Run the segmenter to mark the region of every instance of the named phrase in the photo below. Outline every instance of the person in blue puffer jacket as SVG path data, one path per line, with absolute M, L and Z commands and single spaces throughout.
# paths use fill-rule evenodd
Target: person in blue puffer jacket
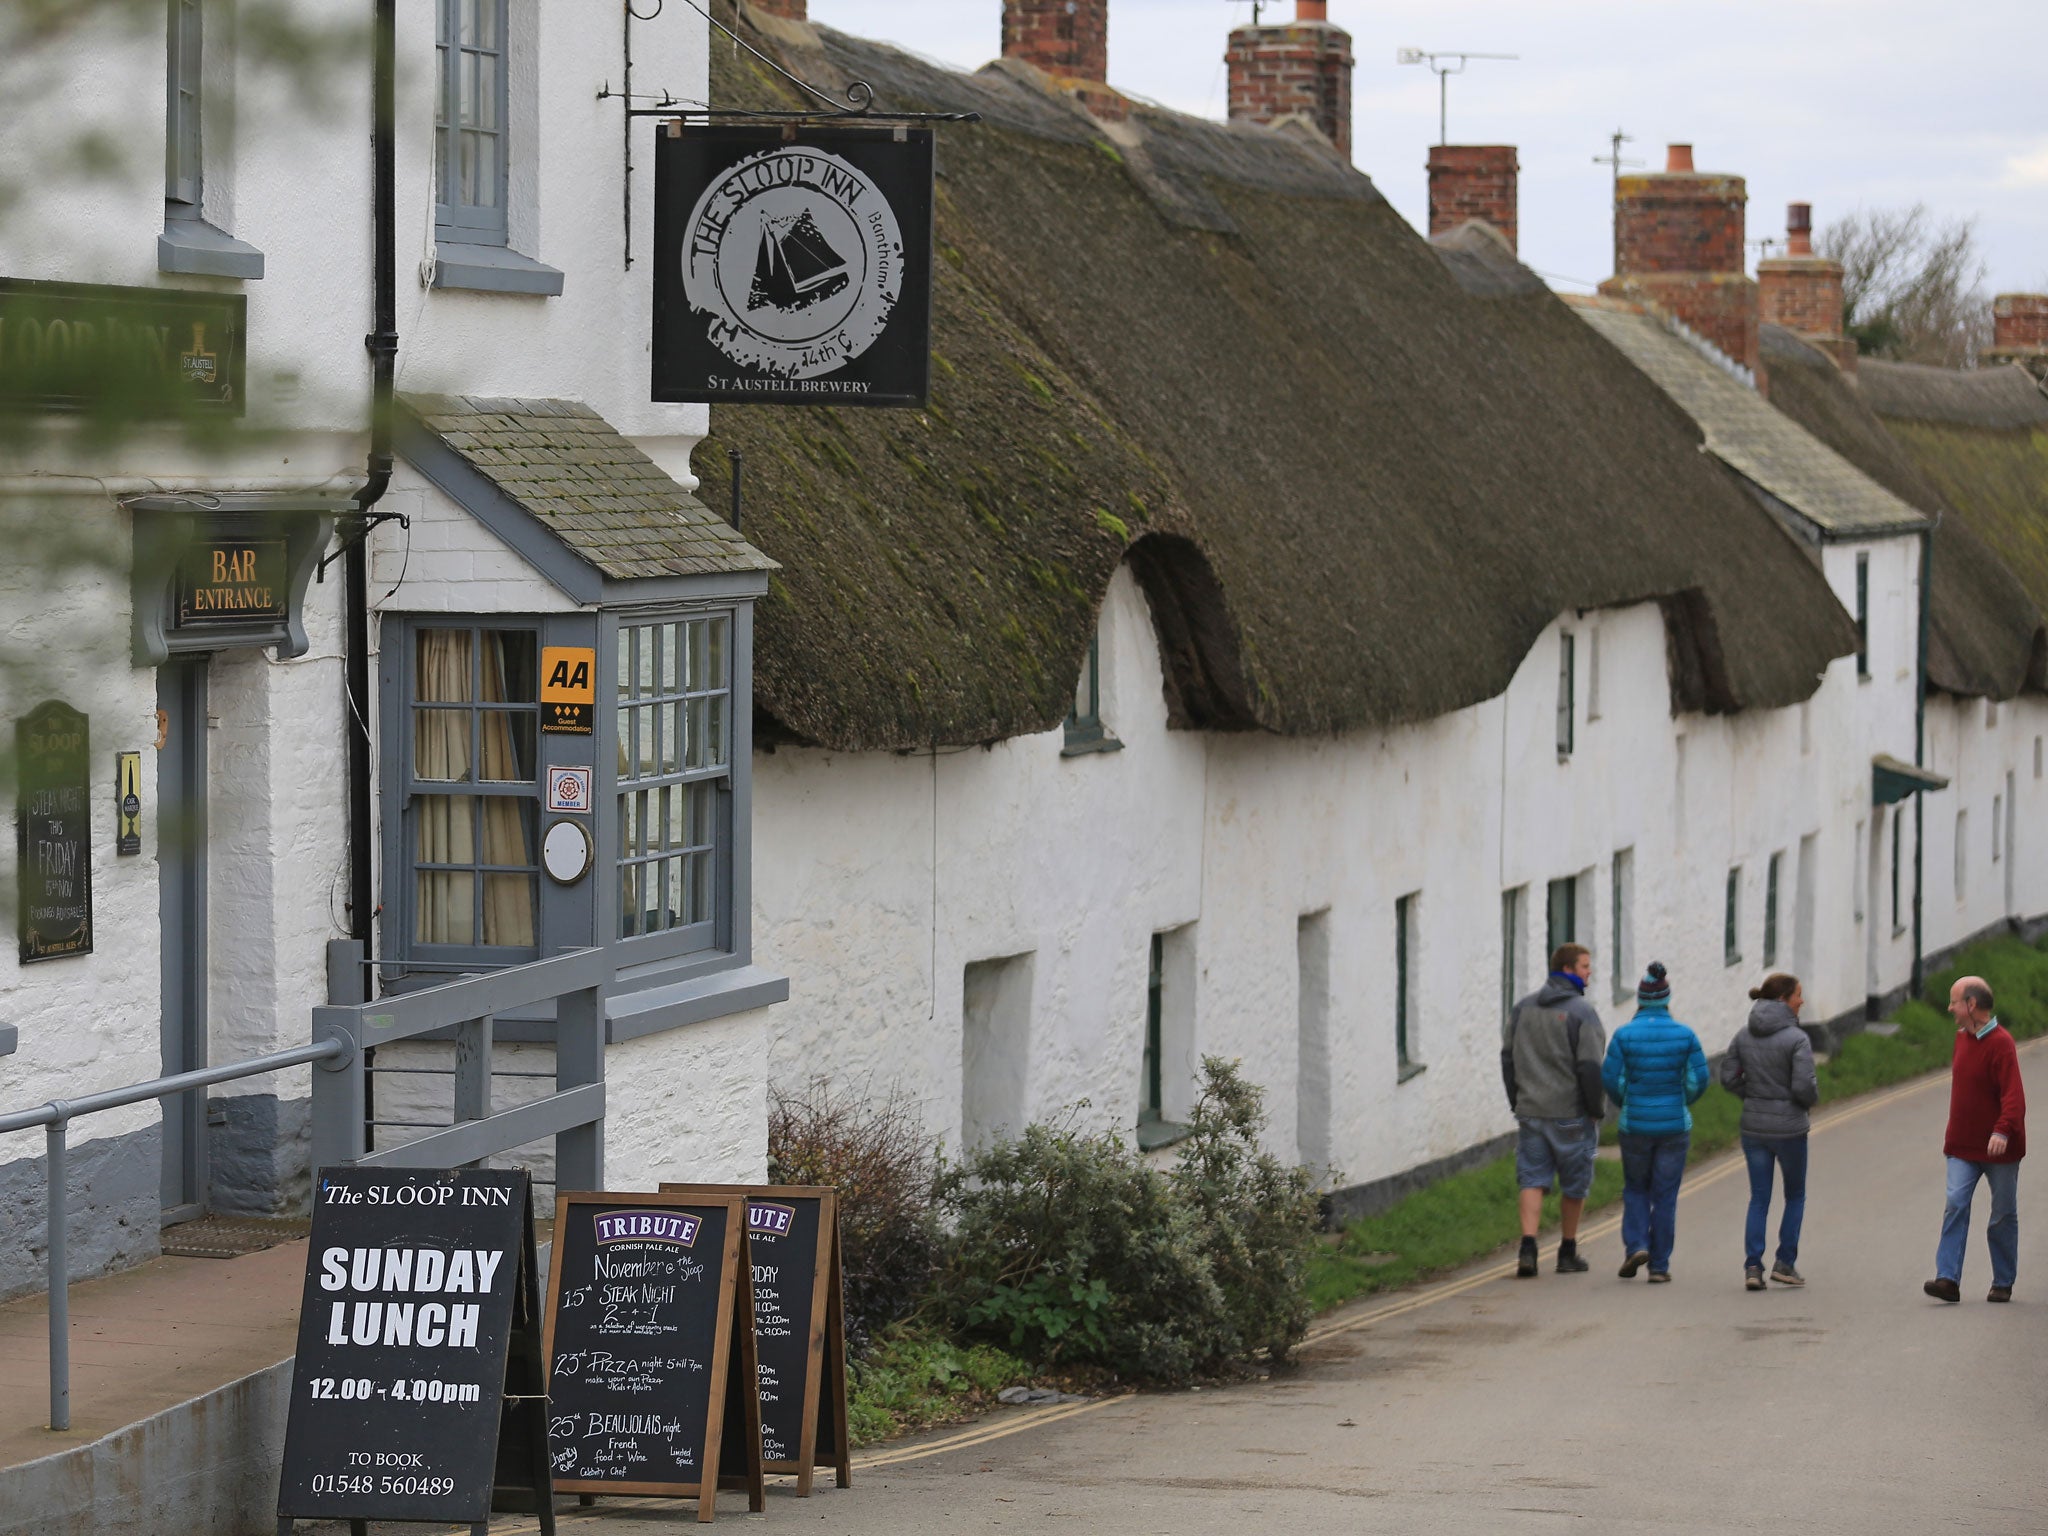
M 1647 1263 L 1650 1283 L 1668 1283 L 1675 1236 L 1675 1207 L 1688 1153 L 1692 1120 L 1688 1107 L 1704 1093 L 1711 1076 L 1696 1032 L 1669 1014 L 1670 986 L 1664 964 L 1652 962 L 1637 991 L 1637 1014 L 1614 1034 L 1606 1053 L 1602 1077 L 1607 1096 L 1620 1106 L 1619 1137 L 1625 1181 L 1622 1237 L 1626 1256 L 1618 1274 L 1626 1280 Z

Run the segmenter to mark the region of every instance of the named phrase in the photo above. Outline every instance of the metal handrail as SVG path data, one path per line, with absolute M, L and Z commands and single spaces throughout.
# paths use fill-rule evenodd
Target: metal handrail
M 71 1119 L 238 1079 L 318 1062 L 331 1071 L 341 1068 L 355 1055 L 356 1045 L 345 1033 L 335 1032 L 315 1043 L 238 1062 L 167 1076 L 74 1099 L 55 1099 L 35 1108 L 0 1115 L 0 1134 L 42 1126 L 46 1129 L 48 1189 L 46 1227 L 49 1284 L 50 1430 L 69 1430 L 68 1223 L 66 1133 Z

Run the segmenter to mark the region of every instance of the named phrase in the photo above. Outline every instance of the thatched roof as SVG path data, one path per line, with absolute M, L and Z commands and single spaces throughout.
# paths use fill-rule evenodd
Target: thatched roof
M 1992 422 L 2009 421 L 2027 411 L 2026 400 L 2003 379 L 1986 389 L 1984 374 L 2008 371 L 2032 390 L 2032 381 L 2018 369 L 1969 373 L 1863 360 L 1853 384 L 1824 353 L 1780 327 L 1764 326 L 1760 338 L 1772 404 L 1903 500 L 1941 518 L 1933 537 L 1929 679 L 1934 686 L 1955 694 L 2010 698 L 2024 687 L 2048 684 L 2048 632 L 2041 609 L 2048 596 L 2048 400 L 2041 400 L 2043 427 L 2032 432 L 1924 418 L 1979 409 Z M 1919 414 L 1881 416 L 1889 403 Z
M 869 81 L 886 107 L 979 111 L 984 122 L 941 130 L 933 397 L 926 413 L 720 406 L 713 435 L 748 456 L 748 536 L 784 565 L 759 611 L 756 686 L 764 734 L 853 749 L 985 740 L 1054 727 L 1064 716 L 1109 577 L 1128 558 L 1160 626 L 1172 718 L 1180 725 L 1316 733 L 1423 720 L 1500 694 L 1541 630 L 1562 611 L 1658 600 L 1670 622 L 1674 707 L 1723 711 L 1804 699 L 1829 660 L 1854 649 L 1853 626 L 1791 539 L 1707 456 L 1694 425 L 1569 310 L 1503 258 L 1433 251 L 1348 164 L 1304 137 L 1133 106 L 1128 122 L 1104 126 L 1031 71 L 998 64 L 969 77 L 822 28 L 787 60 L 808 79 Z M 723 45 L 712 50 L 714 97 L 724 105 L 786 105 L 765 73 Z M 699 455 L 707 498 L 721 496 L 725 454 Z

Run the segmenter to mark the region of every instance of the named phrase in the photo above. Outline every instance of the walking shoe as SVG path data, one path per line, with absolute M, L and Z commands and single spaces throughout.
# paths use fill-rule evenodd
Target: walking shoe
M 1669 1283 L 1672 1279 L 1670 1271 L 1663 1271 L 1651 1270 L 1647 1277 L 1648 1283 L 1653 1284 Z
M 1579 1273 L 1589 1271 L 1590 1265 L 1577 1251 L 1576 1242 L 1567 1240 L 1561 1243 L 1557 1255 L 1555 1268 L 1557 1273 Z
M 1766 1285 L 1763 1268 L 1759 1265 L 1745 1267 L 1745 1289 L 1751 1291 L 1762 1291 L 1766 1289 Z
M 1781 1284 L 1795 1287 L 1806 1284 L 1804 1277 L 1798 1273 L 1795 1266 L 1782 1260 L 1773 1265 L 1769 1279 Z
M 1924 1282 L 1923 1289 L 1925 1294 L 1943 1302 L 1952 1304 L 1958 1302 L 1960 1298 L 1959 1286 L 1956 1281 L 1944 1278 L 1938 1278 Z
M 1646 1251 L 1637 1250 L 1629 1252 L 1618 1273 L 1621 1278 L 1632 1279 L 1640 1268 L 1648 1262 L 1649 1256 Z
M 2008 1303 L 2011 1299 L 2011 1287 L 2004 1285 L 1994 1285 L 1989 1290 L 1986 1298 L 1987 1302 L 1996 1303 Z
M 1531 1278 L 1537 1275 L 1539 1266 L 1536 1240 L 1532 1237 L 1523 1237 L 1519 1248 L 1516 1274 L 1516 1278 Z

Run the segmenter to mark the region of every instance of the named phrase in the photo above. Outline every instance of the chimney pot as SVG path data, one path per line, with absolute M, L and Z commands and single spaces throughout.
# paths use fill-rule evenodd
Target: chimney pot
M 1984 354 L 1986 361 L 2018 363 L 2048 385 L 2048 294 L 2009 293 L 1997 295 L 1993 302 L 1994 343 Z
M 1691 144 L 1668 144 L 1666 174 L 1694 172 L 1693 148 Z
M 1328 18 L 1328 7 L 1327 0 L 1297 0 L 1296 11 L 1296 22 L 1326 22 Z
M 1788 205 L 1787 222 L 1787 249 L 1789 255 L 1797 257 L 1812 256 L 1811 229 L 1811 206 L 1806 203 L 1793 203 Z

